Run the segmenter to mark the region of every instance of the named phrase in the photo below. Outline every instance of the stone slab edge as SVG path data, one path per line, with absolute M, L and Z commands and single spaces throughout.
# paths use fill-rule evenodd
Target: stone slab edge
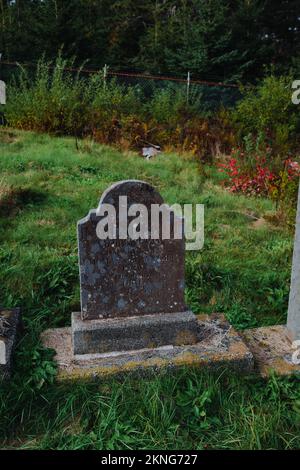
M 209 368 L 229 368 L 249 373 L 253 370 L 254 363 L 252 354 L 247 347 L 240 336 L 221 315 L 216 314 L 209 317 L 205 315 L 197 317 L 200 329 L 203 333 L 202 341 L 194 345 L 178 346 L 171 346 L 153 349 L 108 354 L 93 356 L 73 356 L 71 328 L 61 328 L 48 330 L 43 333 L 42 340 L 45 347 L 55 350 L 58 367 L 58 374 L 57 379 L 61 381 L 70 380 L 89 380 L 97 378 L 103 378 L 114 375 L 122 377 L 129 374 L 136 374 L 141 375 L 185 366 Z

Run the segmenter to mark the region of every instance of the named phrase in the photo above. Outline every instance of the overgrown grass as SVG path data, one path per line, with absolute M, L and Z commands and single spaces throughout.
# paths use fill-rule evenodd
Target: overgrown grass
M 163 154 L 149 163 L 134 154 L 121 153 L 111 148 L 97 145 L 88 140 L 80 141 L 78 151 L 73 138 L 52 138 L 46 135 L 1 130 L 0 136 L 0 300 L 6 307 L 21 306 L 23 310 L 25 330 L 16 354 L 16 371 L 11 383 L 0 387 L 0 441 L 4 447 L 72 449 L 145 448 L 177 449 L 188 448 L 299 448 L 299 423 L 300 389 L 297 380 L 272 378 L 268 381 L 234 376 L 226 372 L 214 374 L 188 370 L 139 381 L 129 377 L 124 383 L 115 381 L 87 384 L 54 385 L 55 369 L 51 353 L 40 346 L 39 335 L 45 328 L 69 325 L 71 312 L 79 309 L 79 288 L 76 239 L 76 222 L 97 204 L 102 191 L 111 183 L 121 179 L 134 178 L 146 180 L 155 186 L 169 203 L 204 203 L 206 208 L 205 248 L 199 253 L 188 253 L 186 265 L 187 280 L 186 297 L 195 313 L 222 311 L 237 328 L 285 322 L 286 315 L 292 248 L 291 235 L 280 228 L 266 223 L 267 214 L 274 209 L 271 202 L 262 198 L 258 200 L 229 194 L 218 185 L 222 176 L 211 168 L 203 170 L 193 161 L 174 155 Z
M 210 374 L 193 370 L 183 370 L 176 373 L 169 373 L 137 381 L 130 377 L 121 382 L 115 380 L 99 383 L 63 385 L 51 385 L 39 392 L 29 391 L 24 383 L 20 394 L 20 386 L 6 389 L 0 400 L 1 439 L 8 437 L 1 446 L 6 448 L 75 450 L 82 449 L 234 449 L 288 449 L 299 448 L 300 443 L 299 428 L 299 385 L 295 380 L 270 378 L 268 382 L 258 379 L 233 376 L 230 372 Z
M 141 86 L 126 86 L 115 79 L 104 79 L 103 71 L 83 77 L 80 73 L 71 72 L 73 60 L 64 60 L 60 53 L 54 62 L 48 63 L 43 57 L 32 74 L 21 68 L 8 85 L 7 91 L 8 97 L 3 113 L 8 124 L 17 129 L 47 132 L 58 135 L 71 135 L 81 137 L 91 136 L 100 143 L 114 145 L 123 149 L 139 149 L 148 142 L 155 143 L 161 147 L 187 151 L 203 158 L 211 158 L 211 152 L 228 151 L 235 139 L 227 118 L 218 113 L 209 121 L 209 115 L 202 100 L 202 94 L 195 89 L 191 93 L 190 100 L 187 104 L 185 85 L 172 83 L 165 87 L 148 86 L 146 93 Z

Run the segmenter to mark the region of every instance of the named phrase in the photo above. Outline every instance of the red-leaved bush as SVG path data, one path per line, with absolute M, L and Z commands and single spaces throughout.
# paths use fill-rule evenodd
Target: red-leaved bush
M 264 196 L 272 196 L 281 192 L 281 188 L 282 184 L 295 179 L 300 176 L 300 167 L 299 163 L 288 158 L 284 159 L 279 168 L 270 168 L 268 156 L 268 147 L 264 155 L 258 154 L 249 158 L 249 155 L 245 156 L 244 152 L 239 148 L 234 148 L 228 160 L 224 163 L 219 163 L 219 171 L 226 173 L 229 179 L 227 186 L 230 191 L 243 193 L 247 195 Z

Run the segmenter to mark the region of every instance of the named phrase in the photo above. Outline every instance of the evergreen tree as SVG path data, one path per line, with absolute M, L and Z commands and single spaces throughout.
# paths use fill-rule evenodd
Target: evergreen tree
M 62 45 L 65 56 L 77 56 L 77 64 L 89 59 L 92 66 L 102 67 L 105 63 L 115 69 L 125 69 L 156 73 L 184 75 L 189 71 L 196 77 L 209 80 L 235 82 L 239 80 L 253 82 L 264 74 L 266 69 L 271 66 L 279 73 L 286 73 L 294 63 L 294 70 L 299 70 L 300 56 L 299 43 L 300 5 L 298 0 L 144 0 L 140 2 L 131 0 L 0 0 L 0 49 L 4 59 L 23 61 L 37 61 L 43 53 L 48 58 L 54 58 Z

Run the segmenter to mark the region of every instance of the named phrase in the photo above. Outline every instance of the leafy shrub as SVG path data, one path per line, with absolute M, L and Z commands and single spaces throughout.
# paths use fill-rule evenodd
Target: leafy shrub
M 266 142 L 272 147 L 274 154 L 284 155 L 295 146 L 296 134 L 300 126 L 299 114 L 296 107 L 291 100 L 291 85 L 292 81 L 291 77 L 282 76 L 278 77 L 272 75 L 264 79 L 256 88 L 244 89 L 244 97 L 237 105 L 231 114 L 232 118 L 240 137 L 242 139 L 250 134 L 255 140 L 257 136 L 263 135 Z
M 280 202 L 286 192 L 290 182 L 294 182 L 298 183 L 298 179 L 300 172 L 300 167 L 299 163 L 288 158 L 283 161 L 280 167 L 270 163 L 267 149 L 265 154 L 258 153 L 250 158 L 241 148 L 233 148 L 230 156 L 225 163 L 219 163 L 219 168 L 221 172 L 225 172 L 229 179 L 229 188 L 231 192 L 241 192 L 247 195 L 266 196 L 271 196 L 276 202 Z
M 219 164 L 220 171 L 225 172 L 229 178 L 229 188 L 231 192 L 241 192 L 248 195 L 266 196 L 268 194 L 270 185 L 275 182 L 276 175 L 270 170 L 266 164 L 266 159 L 258 155 L 247 160 L 247 155 L 243 152 L 241 148 L 233 148 L 229 159 L 224 163 Z
M 280 172 L 275 185 L 272 185 L 270 189 L 270 195 L 277 205 L 277 219 L 279 219 L 290 228 L 294 229 L 296 217 L 297 201 L 299 182 L 299 165 L 297 162 L 287 161 L 284 170 Z
M 88 105 L 88 112 L 87 110 L 89 124 L 88 131 L 100 131 L 102 136 L 101 141 L 114 142 L 118 139 L 115 131 L 121 127 L 120 122 L 124 116 L 133 115 L 141 108 L 141 104 L 137 90 L 133 87 L 126 87 L 117 83 L 116 80 L 104 81 L 101 73 L 90 77 L 87 90 L 85 94 Z M 105 138 L 104 133 L 109 136 Z
M 246 152 L 240 147 L 232 149 L 231 155 L 226 159 L 225 163 L 218 163 L 219 170 L 227 175 L 228 179 L 225 183 L 230 191 L 243 193 L 249 196 L 265 196 L 269 197 L 276 203 L 277 211 L 275 218 L 290 227 L 294 226 L 297 204 L 297 200 L 300 170 L 300 164 L 288 157 L 283 160 L 280 158 L 271 159 L 271 148 L 266 148 L 264 152 L 258 149 L 253 155 Z
M 174 125 L 178 122 L 178 118 L 183 118 L 195 116 L 200 114 L 201 106 L 201 94 L 193 93 L 188 102 L 185 87 L 173 85 L 170 85 L 164 88 L 154 90 L 153 96 L 148 102 L 145 107 L 148 115 L 156 121 L 162 123 Z
M 178 114 L 182 113 L 186 107 L 186 98 L 182 93 L 181 89 L 176 89 L 172 87 L 165 88 L 154 91 L 154 95 L 147 105 L 147 110 L 149 115 L 159 122 L 170 123 L 174 121 L 174 116 L 178 117 Z

